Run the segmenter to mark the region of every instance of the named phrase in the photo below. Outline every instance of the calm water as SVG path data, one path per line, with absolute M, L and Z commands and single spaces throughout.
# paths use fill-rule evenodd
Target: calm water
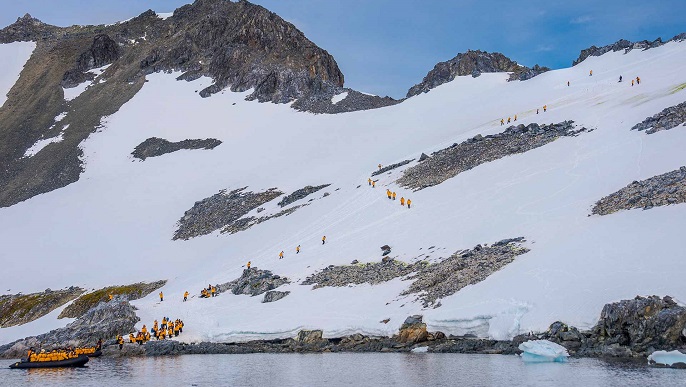
M 686 370 L 660 369 L 649 368 L 640 363 L 610 363 L 593 359 L 574 359 L 567 363 L 524 364 L 517 356 L 441 354 L 383 354 L 379 353 L 361 354 L 346 353 L 342 354 L 261 354 L 239 355 L 190 355 L 173 357 L 123 359 L 92 359 L 86 369 L 20 370 L 0 369 L 0 386 L 40 385 L 45 386 L 252 386 L 523 386 L 686 386 Z M 12 361 L 0 361 L 0 367 L 6 368 Z

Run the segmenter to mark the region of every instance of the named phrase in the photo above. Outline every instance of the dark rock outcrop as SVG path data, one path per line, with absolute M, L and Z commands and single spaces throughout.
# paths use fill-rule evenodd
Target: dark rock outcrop
M 78 318 L 82 316 L 92 308 L 102 302 L 108 302 L 131 301 L 142 298 L 165 285 L 167 280 L 154 281 L 156 282 L 147 283 L 141 282 L 128 285 L 115 286 L 111 286 L 95 290 L 87 293 L 79 297 L 62 311 L 57 319 L 66 318 Z M 115 298 L 111 301 L 108 299 L 111 294 Z
M 682 33 L 663 43 L 662 38 L 658 38 L 653 41 L 644 40 L 642 41 L 633 42 L 623 39 L 621 39 L 614 43 L 609 45 L 598 47 L 594 45 L 581 51 L 579 57 L 573 61 L 572 66 L 577 65 L 590 56 L 600 56 L 606 53 L 611 52 L 624 51 L 625 54 L 635 49 L 645 50 L 661 46 L 667 42 L 676 41 L 683 41 L 686 37 L 686 33 Z
M 515 72 L 509 80 L 525 80 L 541 73 L 550 70 L 545 67 L 541 67 L 537 65 L 532 69 L 520 65 L 506 57 L 500 53 L 489 53 L 478 50 L 469 50 L 465 53 L 460 53 L 455 57 L 448 61 L 438 63 L 424 78 L 422 82 L 410 88 L 407 94 L 407 98 L 424 93 L 442 84 L 452 81 L 458 76 L 464 76 L 468 75 L 477 76 L 483 73 L 508 72 Z
M 586 132 L 587 128 L 574 129 L 573 121 L 565 121 L 557 124 L 541 125 L 534 123 L 527 125 L 510 126 L 503 132 L 493 135 L 484 136 L 478 135 L 459 144 L 456 143 L 449 147 L 432 153 L 432 157 L 420 163 L 405 170 L 402 177 L 397 180 L 398 184 L 408 188 L 421 189 L 433 186 L 484 163 L 496 160 L 514 154 L 523 153 L 547 144 L 561 137 L 568 136 L 575 136 L 582 132 Z
M 49 313 L 59 307 L 79 297 L 85 290 L 78 287 L 71 287 L 66 289 L 54 291 L 48 289 L 43 292 L 30 294 L 0 295 L 0 328 L 5 328 L 17 325 L 21 325 L 37 319 Z
M 385 166 L 375 171 L 370 175 L 375 176 L 376 176 L 408 164 L 413 161 L 415 160 L 413 159 L 408 159 L 410 160 L 405 160 L 397 163 Z
M 682 166 L 680 169 L 656 176 L 640 181 L 635 181 L 620 190 L 601 199 L 596 203 L 592 210 L 592 214 L 603 215 L 607 215 L 622 210 L 627 210 L 637 208 L 641 208 L 645 210 L 655 207 L 682 203 L 686 202 L 686 166 Z
M 17 41 L 35 41 L 41 39 L 46 39 L 53 38 L 55 33 L 59 28 L 44 23 L 27 13 L 23 17 L 17 18 L 16 22 L 0 30 L 0 43 L 9 43 Z
M 289 295 L 291 291 L 282 291 L 270 290 L 265 293 L 263 298 L 262 303 L 266 303 L 273 302 L 277 301 Z
M 429 264 L 425 261 L 409 264 L 391 259 L 386 261 L 362 264 L 338 266 L 331 265 L 318 272 L 307 277 L 301 284 L 304 285 L 314 285 L 313 289 L 330 286 L 335 287 L 343 287 L 352 284 L 361 284 L 366 283 L 374 285 L 392 280 L 392 279 L 405 276 L 417 271 Z
M 307 186 L 297 190 L 290 194 L 285 196 L 278 204 L 280 207 L 284 207 L 294 202 L 309 196 L 309 195 L 329 186 L 331 184 L 324 184 L 317 186 Z
M 261 270 L 253 267 L 248 269 L 243 270 L 241 277 L 229 282 L 217 286 L 217 292 L 222 293 L 228 291 L 236 295 L 247 295 L 254 296 L 265 293 L 271 290 L 275 289 L 284 284 L 290 283 L 288 278 L 272 274 L 270 270 Z
M 313 91 L 295 101 L 292 105 L 294 109 L 316 113 L 332 114 L 364 110 L 370 110 L 394 105 L 402 102 L 404 100 L 397 100 L 387 96 L 381 97 L 359 92 L 348 88 L 332 87 L 323 87 L 325 88 L 313 90 Z M 346 98 L 336 103 L 332 103 L 332 97 L 343 92 L 348 92 Z
M 15 358 L 23 356 L 30 347 L 49 349 L 70 346 L 94 346 L 99 339 L 106 339 L 114 337 L 119 334 L 124 335 L 135 331 L 135 324 L 140 320 L 135 313 L 135 308 L 126 301 L 100 303 L 75 321 L 62 328 L 57 329 L 41 335 L 26 338 L 0 347 L 0 357 L 9 358 Z
M 93 80 L 95 75 L 87 72 L 88 70 L 104 66 L 112 63 L 118 59 L 121 55 L 121 50 L 116 42 L 109 36 L 105 34 L 97 34 L 94 38 L 90 48 L 81 54 L 75 65 L 75 67 L 65 72 L 61 83 L 62 87 L 67 88 L 75 87 L 81 83 L 86 81 Z
M 246 187 L 227 193 L 225 189 L 212 196 L 195 203 L 193 207 L 184 213 L 184 216 L 178 221 L 178 228 L 173 237 L 174 240 L 180 239 L 187 240 L 194 237 L 207 234 L 231 224 L 252 210 L 273 199 L 281 195 L 283 193 L 274 188 L 261 192 L 256 193 L 250 192 L 244 192 Z
M 210 150 L 220 145 L 222 142 L 216 139 L 189 139 L 177 142 L 171 142 L 161 138 L 153 137 L 147 139 L 137 146 L 132 153 L 133 157 L 137 158 L 144 161 L 146 158 L 159 156 L 184 149 L 188 150 L 201 149 Z
M 675 106 L 669 107 L 637 124 L 632 127 L 631 130 L 636 130 L 641 131 L 645 130 L 647 134 L 652 134 L 664 130 L 669 130 L 681 125 L 686 126 L 686 101 Z

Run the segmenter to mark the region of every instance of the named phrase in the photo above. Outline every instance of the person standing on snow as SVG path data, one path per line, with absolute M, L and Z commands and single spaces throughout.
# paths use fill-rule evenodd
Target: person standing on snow
M 284 257 L 284 253 L 282 250 L 279 254 L 279 259 L 282 259 Z
M 500 124 L 502 127 L 504 124 L 504 119 L 501 119 Z
M 251 265 L 251 261 L 248 261 L 246 265 L 247 266 L 247 270 L 250 270 Z
M 296 254 L 299 254 L 301 246 L 299 244 L 296 248 Z
M 186 302 L 187 300 L 187 296 L 188 298 L 189 293 L 190 292 L 186 291 L 185 290 L 183 298 L 183 302 Z
M 592 76 L 593 74 L 593 70 L 591 70 L 590 69 L 589 76 Z
M 405 198 L 403 197 L 401 197 L 400 202 L 401 206 L 404 206 L 405 204 Z
M 622 80 L 622 75 L 620 75 L 619 77 L 619 81 L 621 84 Z
M 326 241 L 326 236 L 323 236 L 322 239 L 322 244 L 324 245 Z
M 517 121 L 517 116 L 515 113 L 514 117 L 514 121 Z
M 543 108 L 544 112 L 547 112 L 547 105 L 544 105 Z
M 164 301 L 163 300 L 163 293 L 161 290 L 159 294 L 160 302 Z
M 372 181 L 371 178 L 368 178 L 368 185 L 372 186 L 370 185 L 372 185 Z
M 507 121 L 508 125 L 511 121 L 511 117 L 508 117 Z
M 373 189 L 374 187 L 375 189 L 375 181 L 372 181 L 372 185 L 371 183 Z
M 640 84 L 640 77 L 637 76 L 636 79 L 637 84 L 641 85 Z
M 411 207 L 411 200 L 409 199 L 407 199 L 407 206 L 409 210 Z
M 396 200 L 396 192 L 392 192 L 392 199 L 395 200 Z

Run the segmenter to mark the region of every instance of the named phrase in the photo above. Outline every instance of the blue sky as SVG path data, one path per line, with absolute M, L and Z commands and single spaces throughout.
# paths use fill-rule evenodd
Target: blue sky
M 367 92 L 399 98 L 404 96 L 408 88 L 419 81 L 437 62 L 447 60 L 468 49 L 477 49 L 500 52 L 524 65 L 532 66 L 536 63 L 554 68 L 568 67 L 582 49 L 592 45 L 604 45 L 622 38 L 633 40 L 662 38 L 667 39 L 686 30 L 686 0 L 591 0 L 558 1 L 548 0 L 515 1 L 495 0 L 254 0 L 297 26 L 314 42 L 334 55 L 346 78 L 346 86 Z M 0 0 L 0 26 L 6 26 L 27 12 L 47 23 L 59 25 L 108 23 L 129 18 L 149 9 L 167 13 L 191 0 L 87 0 Z

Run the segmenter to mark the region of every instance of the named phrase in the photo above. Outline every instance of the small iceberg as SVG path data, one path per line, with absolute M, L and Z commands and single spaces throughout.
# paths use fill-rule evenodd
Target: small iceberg
M 566 362 L 569 355 L 566 349 L 562 346 L 547 340 L 530 340 L 519 345 L 519 349 L 524 352 L 520 355 L 525 362 L 529 363 L 552 362 Z
M 671 351 L 656 351 L 648 356 L 648 360 L 649 364 L 659 364 L 669 366 L 673 366 L 678 363 L 686 364 L 686 355 L 676 350 Z
M 423 346 L 421 347 L 416 347 L 411 350 L 412 353 L 427 353 L 429 348 L 428 346 Z

